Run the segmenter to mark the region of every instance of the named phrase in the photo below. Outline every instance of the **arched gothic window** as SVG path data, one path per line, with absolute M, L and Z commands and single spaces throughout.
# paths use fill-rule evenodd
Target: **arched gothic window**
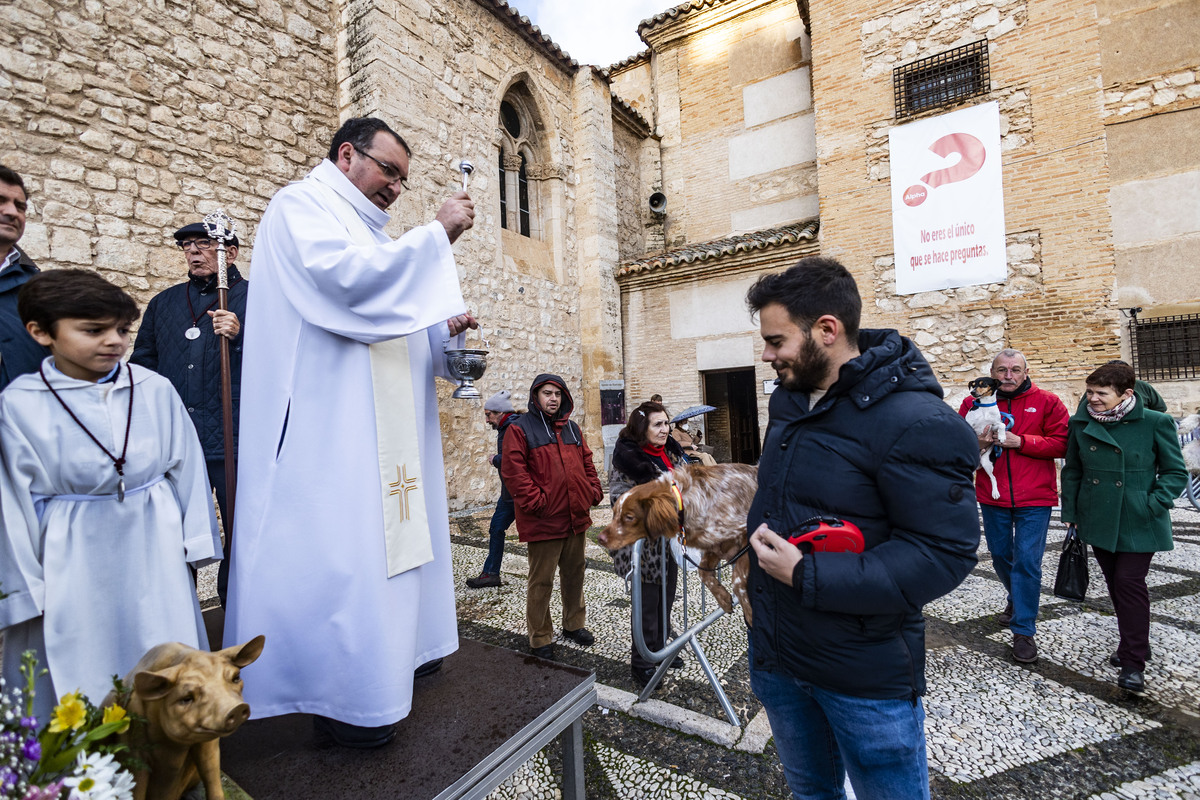
M 501 146 L 499 159 L 500 197 L 500 226 L 522 236 L 542 239 L 542 228 L 540 214 L 541 196 L 539 180 L 530 180 L 530 167 L 539 163 L 538 155 L 542 150 L 540 139 L 542 135 L 532 96 L 525 84 L 517 83 L 510 89 L 500 104 L 499 123 Z

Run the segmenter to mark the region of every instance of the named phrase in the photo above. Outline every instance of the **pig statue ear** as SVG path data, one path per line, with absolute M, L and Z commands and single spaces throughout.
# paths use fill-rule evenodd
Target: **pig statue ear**
M 174 675 L 175 669 L 159 672 L 140 671 L 134 675 L 134 692 L 145 701 L 160 699 L 166 695 L 173 687 L 176 681 Z
M 265 643 L 265 635 L 258 635 L 244 644 L 226 648 L 220 652 L 229 658 L 234 665 L 240 668 L 247 666 L 257 660 L 262 653 Z

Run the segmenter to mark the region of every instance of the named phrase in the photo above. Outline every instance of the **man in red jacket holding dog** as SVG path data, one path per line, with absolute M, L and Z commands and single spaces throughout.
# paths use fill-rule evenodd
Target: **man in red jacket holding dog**
M 1010 598 L 998 620 L 1013 631 L 1013 660 L 1030 664 L 1038 659 L 1034 637 L 1040 597 L 1041 569 L 1051 511 L 1058 501 L 1054 459 L 1065 456 L 1069 414 L 1060 398 L 1031 384 L 1025 357 L 1015 349 L 1003 349 L 993 360 L 990 375 L 1001 382 L 997 395 L 997 408 L 1013 422 L 1006 431 L 979 439 L 981 449 L 997 444 L 1002 450 L 993 467 L 1000 498 L 992 499 L 990 483 L 982 469 L 976 472 L 976 496 L 981 508 L 985 535 L 994 568 Z M 969 395 L 959 409 L 964 418 L 973 405 Z
M 583 591 L 585 572 L 585 533 L 591 525 L 590 508 L 601 501 L 603 493 L 590 450 L 578 425 L 568 419 L 574 404 L 561 376 L 543 373 L 534 379 L 529 396 L 529 412 L 511 424 L 504 439 L 501 466 L 501 479 L 514 498 L 519 542 L 527 543 L 529 568 L 527 599 L 527 623 L 531 654 L 543 658 L 553 658 L 554 629 L 549 606 L 555 572 L 558 568 L 563 606 L 563 636 L 585 647 L 594 643 L 594 636 L 585 628 L 586 612 Z

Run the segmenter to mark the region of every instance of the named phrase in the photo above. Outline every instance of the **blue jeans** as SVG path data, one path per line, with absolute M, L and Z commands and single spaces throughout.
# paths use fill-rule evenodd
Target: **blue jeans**
M 1014 611 L 1010 628 L 1014 634 L 1034 635 L 1040 598 L 1042 565 L 1051 508 L 1038 506 L 1006 508 L 980 504 L 985 536 L 992 558 L 993 567 L 1009 595 Z
M 489 532 L 489 546 L 488 555 L 481 572 L 495 575 L 499 575 L 504 549 L 506 531 L 515 520 L 515 509 L 514 502 L 511 497 L 507 498 L 501 496 L 497 501 L 490 525 Z
M 930 800 L 924 725 L 925 713 L 920 699 L 866 699 L 829 691 L 800 680 L 750 667 L 751 687 L 767 712 L 777 750 L 794 800 L 845 800 L 844 782 L 847 775 L 859 800 Z

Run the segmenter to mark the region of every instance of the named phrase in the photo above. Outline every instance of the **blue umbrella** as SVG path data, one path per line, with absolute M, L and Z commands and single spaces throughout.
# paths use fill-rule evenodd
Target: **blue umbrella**
M 698 405 L 692 406 L 677 414 L 669 421 L 673 424 L 690 418 L 708 413 L 717 410 L 713 405 Z

